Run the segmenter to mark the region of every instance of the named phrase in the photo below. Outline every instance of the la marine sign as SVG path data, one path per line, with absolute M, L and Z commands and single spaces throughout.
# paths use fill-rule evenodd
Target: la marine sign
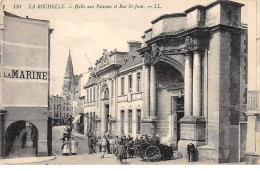
M 11 69 L 3 68 L 3 72 L 1 73 L 0 71 L 0 75 L 4 78 L 18 79 L 33 80 L 48 80 L 48 72 L 46 71 L 35 70 L 31 69 L 32 70 L 24 69 Z

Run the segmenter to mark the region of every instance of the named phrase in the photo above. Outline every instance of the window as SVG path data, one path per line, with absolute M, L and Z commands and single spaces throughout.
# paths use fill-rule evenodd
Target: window
M 90 89 L 90 103 L 92 100 L 92 89 Z
M 89 90 L 87 90 L 87 104 L 89 101 Z
M 132 110 L 129 110 L 128 113 L 128 132 L 131 133 L 132 133 Z
M 95 101 L 95 88 L 94 86 L 93 93 L 93 101 Z
M 129 92 L 132 92 L 132 75 L 129 75 L 128 80 L 128 88 Z
M 99 85 L 97 88 L 97 100 L 99 97 Z
M 141 74 L 139 73 L 137 73 L 137 92 L 140 92 L 141 90 Z
M 141 110 L 137 110 L 137 134 L 141 134 Z
M 109 99 L 109 92 L 108 88 L 106 88 L 104 94 L 104 99 L 107 100 Z
M 58 115 L 54 110 L 54 117 L 58 117 Z
M 124 110 L 121 110 L 121 133 L 124 133 Z
M 111 95 L 113 98 L 113 93 L 114 91 L 113 92 L 114 87 L 113 83 L 114 85 L 114 80 L 111 80 Z
M 121 80 L 121 95 L 124 95 L 124 77 L 122 77 Z
M 92 111 L 90 114 L 90 119 L 89 117 L 90 121 L 89 123 L 90 123 L 89 129 L 92 130 Z

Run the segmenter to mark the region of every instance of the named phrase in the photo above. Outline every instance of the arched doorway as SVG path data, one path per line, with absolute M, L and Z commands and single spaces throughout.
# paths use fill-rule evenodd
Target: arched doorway
M 9 158 L 30 157 L 37 156 L 38 144 L 38 131 L 35 125 L 30 122 L 26 121 L 18 121 L 13 123 L 7 128 L 7 129 L 5 133 L 5 158 Z
M 159 136 L 171 141 L 171 145 L 175 148 L 177 148 L 178 141 L 180 140 L 180 122 L 179 124 L 180 119 L 184 117 L 184 81 L 183 72 L 180 72 L 179 67 L 178 69 L 174 66 L 168 63 L 169 62 L 160 61 L 154 64 L 156 72 L 157 88 L 156 93 L 157 91 L 157 104 L 158 108 L 157 110 L 157 114 L 159 118 L 158 123 L 157 130 L 161 135 Z
M 110 109 L 109 103 L 110 105 L 109 89 L 107 84 L 105 84 L 103 85 L 102 98 L 102 104 L 103 108 L 102 113 L 103 111 L 101 118 L 102 118 L 101 121 L 101 130 L 103 134 L 104 135 L 105 135 L 110 131 L 109 116 L 110 115 L 109 110 L 110 112 L 109 107 Z

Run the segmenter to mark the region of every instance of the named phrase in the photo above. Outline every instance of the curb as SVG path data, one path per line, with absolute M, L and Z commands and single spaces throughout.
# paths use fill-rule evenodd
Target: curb
M 46 158 L 46 159 L 39 161 L 23 162 L 12 163 L 12 161 L 7 162 L 9 161 L 6 161 L 10 159 L 4 159 L 3 162 L 0 162 L 0 165 L 20 165 L 29 164 L 36 163 L 45 162 L 53 160 L 57 158 L 57 155 L 53 152 L 51 152 L 55 155 L 53 156 L 48 156 L 48 159 L 47 157 L 43 157 Z M 42 157 L 34 157 L 38 159 Z M 23 159 L 26 160 L 26 158 Z M 10 160 L 12 160 L 11 158 Z

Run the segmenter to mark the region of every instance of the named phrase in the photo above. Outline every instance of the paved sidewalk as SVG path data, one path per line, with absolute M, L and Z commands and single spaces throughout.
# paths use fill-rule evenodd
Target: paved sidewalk
M 52 160 L 56 159 L 56 156 L 48 156 L 46 157 L 34 157 L 22 158 L 6 159 L 1 159 L 0 161 L 0 165 L 15 165 L 26 164 L 39 163 L 44 162 L 48 162 Z
M 78 138 L 85 140 L 87 140 L 87 136 L 83 134 L 78 133 L 77 130 L 73 129 L 72 130 L 72 135 Z

